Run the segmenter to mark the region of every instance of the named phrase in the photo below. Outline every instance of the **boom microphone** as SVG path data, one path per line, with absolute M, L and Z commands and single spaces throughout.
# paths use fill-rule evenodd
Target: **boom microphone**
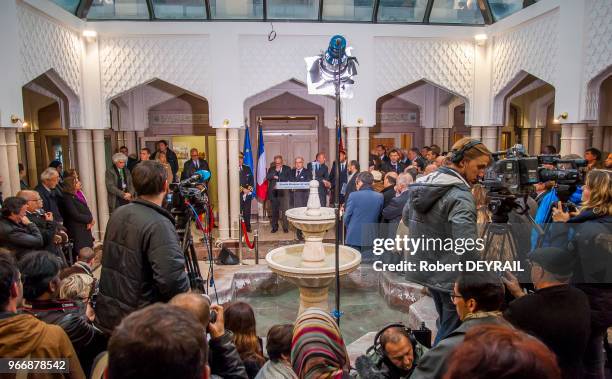
M 210 171 L 206 170 L 198 170 L 190 177 L 181 181 L 178 185 L 183 185 L 196 182 L 199 183 L 203 183 L 209 179 L 210 179 L 211 175 Z

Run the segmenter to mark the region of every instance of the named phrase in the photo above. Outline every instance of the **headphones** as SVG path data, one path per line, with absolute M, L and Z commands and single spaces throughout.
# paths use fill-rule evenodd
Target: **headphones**
M 416 360 L 416 351 L 417 341 L 411 329 L 407 327 L 401 323 L 393 323 L 387 325 L 380 330 L 376 335 L 374 339 L 374 344 L 369 350 L 373 349 L 377 354 L 382 357 L 386 357 L 386 353 L 380 342 L 380 338 L 385 331 L 391 328 L 399 328 L 402 335 L 408 338 L 413 348 L 415 356 L 415 362 Z
M 449 159 L 452 163 L 457 164 L 463 160 L 466 152 L 476 146 L 483 143 L 479 140 L 472 140 L 458 150 L 452 150 Z

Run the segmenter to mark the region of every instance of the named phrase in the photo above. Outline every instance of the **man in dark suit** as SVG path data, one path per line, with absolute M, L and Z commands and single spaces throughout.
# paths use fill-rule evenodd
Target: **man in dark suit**
M 187 179 L 193 175 L 196 171 L 201 170 L 205 170 L 210 172 L 209 166 L 207 160 L 199 158 L 199 151 L 195 148 L 190 149 L 190 155 L 191 159 L 185 162 L 181 175 L 181 180 Z M 240 165 L 242 166 L 242 162 Z
M 57 188 L 60 178 L 59 174 L 55 168 L 49 167 L 43 171 L 40 177 L 41 181 L 35 188 L 35 189 L 40 195 L 43 201 L 43 209 L 47 212 L 51 212 L 55 222 L 62 223 L 63 219 L 60 212 L 58 203 L 62 196 L 61 191 Z
M 63 227 L 53 220 L 53 214 L 50 212 L 44 212 L 42 198 L 38 192 L 33 190 L 22 190 L 17 193 L 17 196 L 26 200 L 27 209 L 26 214 L 29 220 L 37 226 L 43 238 L 43 248 L 57 256 L 61 256 L 58 244 L 69 241 L 66 233 L 60 229 Z
M 177 176 L 178 168 L 178 159 L 175 152 L 170 149 L 166 140 L 161 140 L 157 142 L 157 149 L 150 158 L 150 160 L 155 160 L 158 152 L 161 151 L 166 153 L 166 157 L 169 165 L 170 165 L 174 178 L 178 177 Z
M 400 156 L 397 150 L 393 149 L 389 154 L 389 161 L 383 163 L 381 168 L 383 172 L 394 172 L 398 174 L 402 173 L 405 167 L 400 161 Z
M 395 196 L 395 187 L 398 175 L 394 172 L 389 172 L 384 175 L 383 185 L 384 187 L 382 192 L 384 200 L 383 207 L 386 207 L 389 203 Z
M 271 232 L 275 234 L 278 230 L 278 224 L 279 216 L 281 217 L 283 230 L 286 234 L 288 231 L 288 223 L 285 212 L 288 208 L 289 196 L 286 190 L 279 190 L 275 189 L 276 183 L 289 181 L 291 173 L 290 167 L 283 164 L 283 160 L 282 156 L 278 155 L 274 157 L 274 163 L 268 170 L 266 177 L 268 181 L 268 197 L 271 203 L 272 218 L 271 222 L 272 226 Z
M 381 144 L 380 144 L 376 146 L 376 154 L 380 162 L 381 167 L 377 167 L 377 169 L 379 169 L 386 163 L 390 161 L 390 157 L 387 155 L 387 151 L 385 146 Z
M 356 181 L 357 175 L 360 170 L 360 166 L 358 160 L 353 160 L 349 162 L 348 173 L 348 182 L 346 187 L 346 191 L 344 195 L 345 203 L 348 197 L 352 192 L 356 191 Z
M 308 163 L 307 169 L 313 174 L 313 178 L 319 182 L 319 186 L 318 189 L 321 207 L 327 207 L 327 191 L 331 186 L 329 179 L 329 171 L 327 166 L 325 163 L 326 159 L 325 154 L 326 153 L 320 152 L 316 156 L 316 160 L 312 162 Z
M 406 172 L 398 176 L 395 188 L 395 195 L 383 209 L 382 214 L 383 221 L 393 224 L 395 224 L 396 228 L 400 221 L 402 216 L 402 211 L 408 200 L 408 187 L 413 181 L 412 176 Z
M 290 180 L 294 182 L 310 182 L 312 179 L 312 173 L 305 168 L 304 167 L 304 158 L 300 156 L 296 157 L 294 162 L 295 166 L 292 170 Z M 295 190 L 291 190 L 291 200 L 292 208 L 304 207 L 308 206 L 307 205 L 309 194 L 309 189 L 297 189 Z M 298 240 L 303 240 L 303 233 L 298 228 L 296 231 L 296 236 Z
M 339 154 L 340 156 L 340 185 L 339 203 L 340 205 L 344 204 L 345 198 L 346 188 L 348 180 L 348 170 L 346 162 L 346 153 L 341 150 Z M 330 203 L 334 204 L 333 203 L 335 200 L 336 182 L 335 178 L 336 172 L 336 162 L 334 162 L 329 176 L 332 190 L 331 193 Z
M 126 163 L 126 168 L 127 166 L 128 170 L 132 171 L 134 167 L 138 162 L 139 161 L 135 158 L 130 156 L 128 148 L 125 146 L 121 146 L 119 149 L 119 151 L 128 157 L 128 159 Z
M 415 167 L 420 171 L 418 172 L 422 172 L 424 171 L 427 164 L 426 159 L 423 158 L 419 149 L 415 147 L 411 148 L 408 152 L 408 157 L 410 160 L 410 165 L 414 166 Z
M 372 241 L 378 237 L 378 232 L 377 227 L 380 214 L 383 208 L 383 195 L 377 192 L 372 189 L 372 184 L 374 180 L 372 174 L 368 172 L 362 172 L 357 174 L 356 185 L 358 190 L 349 196 L 346 203 L 343 219 L 346 229 L 346 244 L 359 250 L 362 254 L 362 262 L 367 263 L 373 261 L 374 257 L 372 253 Z
M 253 197 L 254 185 L 254 177 L 251 168 L 244 164 L 244 154 L 240 151 L 239 158 L 239 174 L 240 196 L 240 211 L 246 226 L 247 232 L 251 232 L 251 226 L 250 222 L 251 214 L 251 201 Z

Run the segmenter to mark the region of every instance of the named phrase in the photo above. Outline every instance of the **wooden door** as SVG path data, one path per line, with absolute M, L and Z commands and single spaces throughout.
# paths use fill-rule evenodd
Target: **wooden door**
M 396 147 L 396 142 L 395 138 L 381 138 L 371 137 L 369 142 L 370 150 L 374 150 L 376 146 L 381 144 L 386 147 L 387 151 L 388 151 L 393 148 Z
M 264 133 L 264 139 L 267 162 L 269 166 L 273 161 L 274 156 L 279 155 L 283 157 L 283 163 L 293 168 L 294 158 L 301 155 L 306 162 L 313 161 L 317 150 L 318 140 L 316 133 L 296 133 L 274 132 Z

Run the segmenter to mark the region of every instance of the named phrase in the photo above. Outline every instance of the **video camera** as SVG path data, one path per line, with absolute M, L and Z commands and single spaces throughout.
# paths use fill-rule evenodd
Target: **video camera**
M 204 213 L 208 207 L 209 199 L 208 201 L 206 182 L 211 176 L 210 172 L 205 170 L 198 170 L 194 175 L 180 182 L 170 184 L 170 191 L 166 198 L 166 208 L 174 215 L 177 228 L 180 235 L 180 230 L 184 229 L 187 219 L 183 216 L 192 212 L 191 207 L 199 214 Z
M 494 161 L 493 165 L 487 169 L 482 184 L 487 189 L 490 201 L 488 206 L 492 213 L 495 222 L 507 222 L 507 215 L 513 209 L 519 209 L 525 206 L 517 203 L 516 199 L 521 197 L 525 198 L 534 191 L 534 185 L 542 182 L 555 181 L 559 198 L 565 202 L 583 181 L 583 174 L 580 168 L 586 166 L 586 161 L 579 159 L 561 159 L 559 155 L 549 155 L 529 156 L 525 153 L 523 145 L 518 144 L 505 151 L 496 152 L 492 154 Z M 570 168 L 564 166 L 569 164 Z
M 516 145 L 505 151 L 493 153 L 494 164 L 486 171 L 483 184 L 489 192 L 511 194 L 517 196 L 533 193 L 533 186 L 539 182 L 555 181 L 558 187 L 558 191 L 563 191 L 567 188 L 581 184 L 583 179 L 582 172 L 580 168 L 586 166 L 586 161 L 579 159 L 561 159 L 559 155 L 542 155 L 530 157 L 526 154 L 522 145 Z M 570 165 L 570 168 L 560 167 L 560 165 Z

